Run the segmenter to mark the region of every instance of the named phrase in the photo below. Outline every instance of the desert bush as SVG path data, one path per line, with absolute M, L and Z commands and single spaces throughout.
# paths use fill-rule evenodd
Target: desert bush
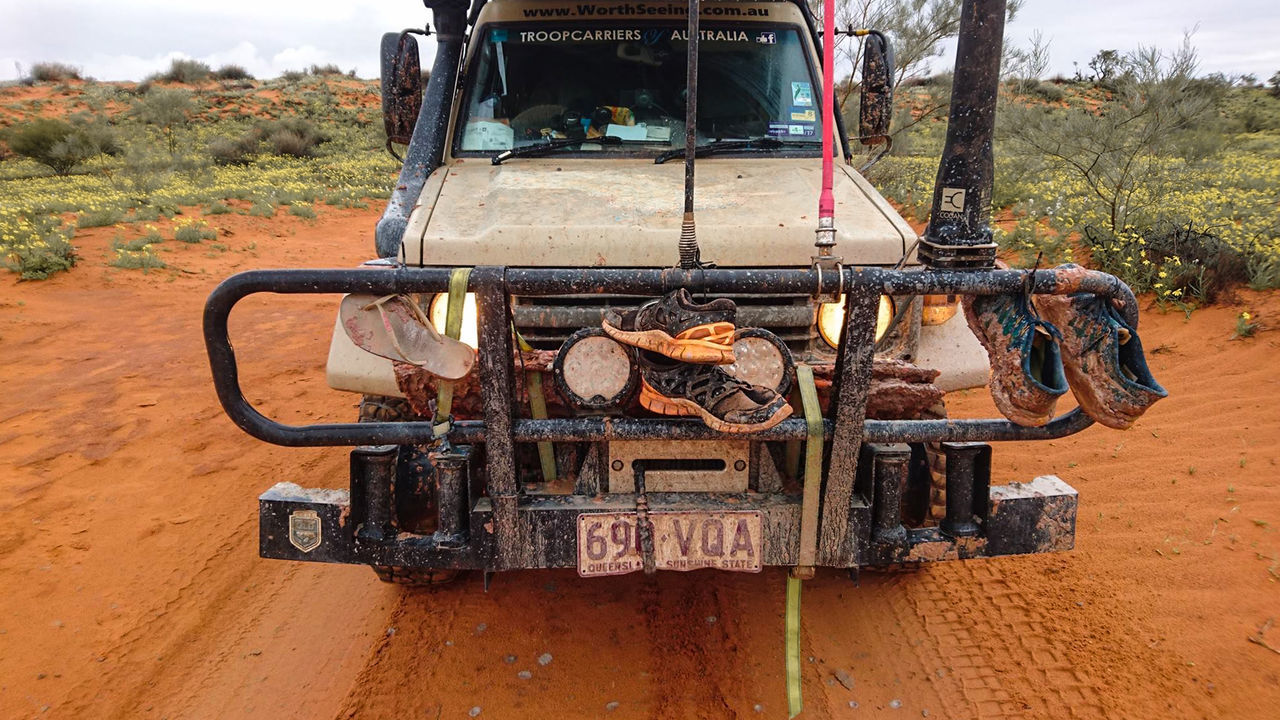
M 1155 48 L 1142 48 L 1112 63 L 1111 50 L 1099 53 L 1090 65 L 1099 81 L 1112 83 L 1114 96 L 1095 111 L 1088 108 L 1051 109 L 1012 102 L 1001 117 L 1014 151 L 1041 155 L 1050 167 L 1062 170 L 1083 182 L 1106 216 L 1106 229 L 1115 236 L 1134 225 L 1152 225 L 1130 217 L 1144 209 L 1142 201 L 1155 199 L 1142 191 L 1162 181 L 1166 172 L 1161 159 L 1176 154 L 1185 155 L 1190 146 L 1184 144 L 1199 128 L 1217 120 L 1215 96 L 1196 87 L 1196 52 L 1187 42 L 1168 57 Z
M 71 242 L 74 231 L 74 227 L 64 227 L 59 218 L 51 216 L 30 217 L 10 211 L 0 211 L 0 259 L 10 271 L 19 273 L 21 280 L 43 280 L 58 272 L 66 271 L 74 267 L 78 259 L 75 249 Z
M 279 79 L 287 83 L 296 83 L 306 78 L 307 74 L 303 71 L 298 71 L 288 70 L 281 73 L 280 78 Z
M 277 128 L 267 137 L 267 141 L 273 153 L 279 155 L 287 155 L 297 157 L 308 157 L 313 154 L 314 144 L 305 137 L 291 130 L 284 128 Z
M 255 217 L 270 218 L 275 216 L 276 212 L 276 206 L 271 203 L 259 201 L 251 205 L 248 211 L 248 214 Z
M 171 62 L 169 68 L 155 77 L 159 80 L 166 82 L 186 84 L 195 84 L 209 79 L 213 72 L 209 65 L 196 60 L 181 58 L 174 58 Z
M 336 64 L 327 64 L 321 65 L 317 64 L 313 64 L 306 70 L 307 74 L 314 76 L 324 76 L 343 75 L 344 73 Z
M 255 78 L 242 66 L 231 64 L 220 66 L 217 70 L 212 72 L 212 77 L 219 80 L 251 80 Z
M 240 165 L 247 164 L 258 151 L 259 140 L 256 134 L 251 132 L 236 139 L 218 137 L 210 141 L 208 145 L 208 153 L 216 165 Z
M 63 82 L 71 80 L 79 80 L 83 79 L 79 69 L 68 64 L 57 62 L 41 62 L 33 65 L 29 77 L 38 82 Z
M 311 205 L 305 204 L 291 204 L 288 211 L 290 215 L 306 219 L 312 220 L 316 219 L 317 214 Z
M 115 256 L 109 261 L 110 266 L 126 269 L 140 269 L 146 272 L 152 269 L 160 269 L 166 267 L 166 263 L 157 256 L 151 248 L 149 243 L 144 243 L 136 240 L 127 242 L 117 241 L 113 242 L 111 248 Z
M 38 118 L 29 122 L 15 126 L 7 135 L 7 144 L 14 153 L 27 157 L 49 168 L 59 175 L 66 175 L 86 161 L 103 153 L 102 139 L 84 129 L 62 120 L 51 118 Z
M 191 91 L 184 89 L 153 88 L 136 102 L 131 110 L 132 114 L 146 124 L 157 127 L 165 138 L 171 158 L 177 154 L 177 132 L 188 125 L 196 108 Z
M 125 221 L 125 213 L 123 209 L 118 207 L 108 207 L 95 210 L 88 210 L 79 214 L 76 224 L 80 228 L 102 227 L 116 224 Z
M 1057 103 L 1065 100 L 1066 96 L 1066 91 L 1056 83 L 1042 81 L 1037 83 L 1031 89 L 1029 94 L 1049 102 Z
M 225 203 L 221 201 L 215 201 L 202 211 L 204 215 L 218 215 L 229 214 L 233 212 L 233 209 Z
M 174 238 L 182 243 L 194 244 L 206 240 L 211 240 L 217 238 L 217 232 L 202 221 L 194 220 L 181 221 L 176 224 L 174 230 Z

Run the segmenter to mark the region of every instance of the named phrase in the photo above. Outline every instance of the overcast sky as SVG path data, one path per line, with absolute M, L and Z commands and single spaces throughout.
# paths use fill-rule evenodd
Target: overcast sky
M 159 0 L 0 0 L 0 80 L 11 80 L 36 61 L 60 61 L 72 64 L 99 80 L 136 80 L 166 67 L 173 57 L 197 58 L 214 66 L 237 63 L 259 77 L 272 77 L 287 69 L 302 69 L 313 63 L 332 63 L 365 77 L 377 77 L 379 37 L 385 31 L 424 25 L 429 14 L 417 0 L 367 0 L 351 2 L 328 0 L 207 0 L 193 4 Z M 1083 66 L 1099 48 L 1130 50 L 1143 43 L 1171 49 L 1180 42 L 1184 31 L 1195 29 L 1194 43 L 1200 51 L 1202 72 L 1253 73 L 1264 81 L 1280 68 L 1280 0 L 1029 0 L 1008 33 L 1009 41 L 1023 45 L 1037 28 L 1051 41 L 1052 73 L 1072 74 L 1074 60 Z M 432 56 L 432 42 L 426 42 L 423 55 Z

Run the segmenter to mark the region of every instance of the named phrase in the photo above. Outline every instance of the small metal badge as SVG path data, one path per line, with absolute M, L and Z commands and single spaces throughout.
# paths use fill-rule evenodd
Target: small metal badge
M 316 510 L 299 510 L 291 513 L 289 519 L 289 540 L 292 545 L 304 553 L 312 551 L 321 544 L 322 536 L 321 522 Z

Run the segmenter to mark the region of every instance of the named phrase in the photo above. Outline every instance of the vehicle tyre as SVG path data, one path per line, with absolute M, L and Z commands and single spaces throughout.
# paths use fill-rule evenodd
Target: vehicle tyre
M 402 398 L 374 395 L 363 395 L 359 407 L 359 413 L 358 422 L 394 422 L 423 419 L 414 413 L 406 399 Z
M 946 486 L 947 460 L 939 442 L 933 442 L 925 444 L 925 452 L 929 465 L 931 481 L 931 488 L 928 512 L 928 520 L 934 522 L 940 521 L 944 518 L 946 510 Z M 944 419 L 948 417 L 944 401 L 941 401 L 930 409 L 927 415 L 928 419 Z
M 945 515 L 946 458 L 938 442 L 912 444 L 911 466 L 903 498 L 904 522 L 908 527 L 920 527 L 936 525 Z M 945 419 L 947 415 L 945 405 L 940 402 L 922 413 L 922 419 Z
M 451 583 L 459 578 L 462 571 L 454 569 L 436 569 L 404 568 L 396 566 L 371 566 L 380 581 L 388 583 L 414 587 L 435 587 Z

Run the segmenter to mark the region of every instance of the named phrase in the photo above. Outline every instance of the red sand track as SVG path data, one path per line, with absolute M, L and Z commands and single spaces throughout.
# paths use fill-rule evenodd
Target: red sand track
M 482 718 L 587 717 L 648 718 L 784 717 L 782 613 L 784 575 L 672 574 L 583 581 L 569 571 L 500 574 L 487 595 L 476 578 L 434 593 L 381 585 L 366 568 L 285 563 L 257 558 L 256 496 L 280 479 L 333 487 L 344 484 L 345 450 L 276 448 L 246 437 L 223 416 L 212 391 L 200 333 L 201 303 L 218 280 L 234 271 L 258 267 L 352 266 L 370 250 L 375 211 L 331 212 L 316 223 L 220 216 L 227 252 L 169 242 L 161 254 L 172 269 L 144 274 L 105 266 L 109 227 L 81 234 L 82 266 L 44 283 L 21 283 L 0 275 L 0 602 L 0 718 L 461 718 L 479 706 Z M 1078 548 L 1069 554 L 939 565 L 897 575 L 864 575 L 860 587 L 830 570 L 805 586 L 803 640 L 806 717 L 1065 718 L 1275 718 L 1280 712 L 1280 655 L 1246 639 L 1280 612 L 1280 503 L 1277 332 L 1230 342 L 1236 307 L 1144 316 L 1143 335 L 1157 375 L 1173 393 L 1129 433 L 1095 428 L 1065 441 L 996 448 L 996 473 L 1002 481 L 1055 472 L 1081 491 Z M 272 415 L 294 421 L 351 419 L 353 399 L 325 388 L 322 373 L 335 302 L 288 299 L 244 305 L 232 321 L 249 397 Z M 991 413 L 991 403 L 980 390 L 949 399 L 955 414 Z M 1264 321 L 1280 327 L 1280 298 L 1249 295 L 1248 307 Z M 854 679 L 851 691 L 833 677 L 838 669 Z M 1280 627 L 1262 639 L 1280 649 Z

